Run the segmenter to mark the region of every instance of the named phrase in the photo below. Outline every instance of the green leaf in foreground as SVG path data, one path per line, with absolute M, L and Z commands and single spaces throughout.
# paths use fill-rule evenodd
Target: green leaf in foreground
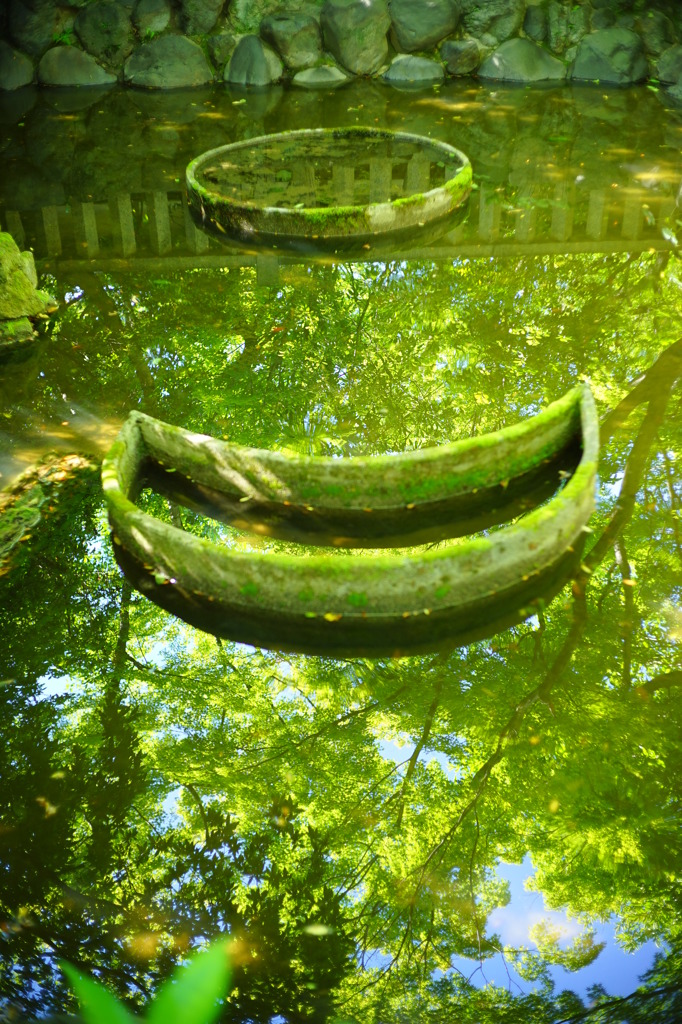
M 147 1019 L 149 1024 L 211 1024 L 221 1010 L 216 1001 L 225 996 L 229 985 L 230 971 L 226 941 L 221 941 L 214 944 L 206 951 L 195 956 L 187 967 L 180 969 L 162 988 L 150 1009 Z
M 230 972 L 226 942 L 222 940 L 195 956 L 188 966 L 181 968 L 163 985 L 151 1006 L 146 1019 L 149 1024 L 212 1024 L 220 1011 L 217 1001 L 226 995 L 229 986 Z M 85 1024 L 134 1024 L 134 1019 L 106 988 L 80 972 L 69 963 L 62 963 L 61 967 L 78 998 Z
M 133 1024 L 133 1019 L 124 1008 L 106 988 L 80 972 L 70 964 L 63 962 L 60 965 L 79 1001 L 82 1015 L 86 1024 Z

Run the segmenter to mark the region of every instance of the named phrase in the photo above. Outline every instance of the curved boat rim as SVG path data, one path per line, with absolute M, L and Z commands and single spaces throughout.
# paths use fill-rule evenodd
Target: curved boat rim
M 398 214 L 410 223 L 417 216 L 419 225 L 441 218 L 461 204 L 470 192 L 472 177 L 471 164 L 466 154 L 447 143 L 409 132 L 393 132 L 386 129 L 352 126 L 345 128 L 302 129 L 260 136 L 208 150 L 192 160 L 186 168 L 186 185 L 190 201 L 197 203 L 204 221 L 221 212 L 229 218 L 247 218 L 260 215 L 266 219 L 269 233 L 313 238 L 342 237 L 367 234 L 369 229 L 376 235 L 396 229 L 395 218 Z M 231 198 L 213 190 L 200 180 L 201 168 L 224 154 L 280 140 L 311 140 L 325 137 L 343 139 L 367 139 L 408 141 L 437 150 L 459 165 L 456 174 L 440 185 L 427 191 L 383 202 L 292 209 L 287 207 L 267 206 L 237 197 Z M 364 222 L 358 231 L 339 230 L 340 226 L 354 225 L 358 218 Z M 301 225 L 311 231 L 301 232 Z
M 226 635 L 230 635 L 229 618 L 258 621 L 267 636 L 268 621 L 291 634 L 294 650 L 297 624 L 307 629 L 312 621 L 329 637 L 355 631 L 363 635 L 395 623 L 409 634 L 411 618 L 434 615 L 436 619 L 454 620 L 474 604 L 498 599 L 537 578 L 541 579 L 578 545 L 593 510 L 598 451 L 598 425 L 590 388 L 584 385 L 563 397 L 579 409 L 582 454 L 575 472 L 553 498 L 506 528 L 437 549 L 364 556 L 338 554 L 292 555 L 288 554 L 232 551 L 164 523 L 139 510 L 132 499 L 147 452 L 137 418 L 129 420 L 102 465 L 103 484 L 116 548 L 150 573 L 159 592 L 169 588 L 193 605 L 203 602 L 226 617 Z M 253 642 L 248 634 L 230 637 Z

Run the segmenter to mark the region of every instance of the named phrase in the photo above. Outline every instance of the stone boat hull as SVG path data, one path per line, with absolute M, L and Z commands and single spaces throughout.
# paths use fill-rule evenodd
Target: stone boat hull
M 395 244 L 417 236 L 437 237 L 449 228 L 453 213 L 462 207 L 471 190 L 472 170 L 467 155 L 445 143 L 416 135 L 373 128 L 306 129 L 262 136 L 209 150 L 187 166 L 186 183 L 189 207 L 197 224 L 223 241 L 247 247 L 337 253 Z M 289 175 L 292 181 L 282 184 L 281 175 Z M 432 169 L 442 168 L 435 177 Z
M 532 419 L 493 434 L 420 452 L 366 459 L 307 459 L 243 448 L 166 425 L 136 412 L 131 415 L 103 464 L 103 481 L 117 560 L 138 588 L 157 603 L 192 624 L 224 637 L 264 647 L 323 654 L 380 656 L 412 653 L 475 639 L 528 616 L 564 583 L 578 559 L 587 522 L 593 509 L 598 451 L 598 426 L 590 388 L 582 385 Z M 313 554 L 242 552 L 178 529 L 140 510 L 134 502 L 151 466 L 174 468 L 194 484 L 248 499 L 281 505 L 281 521 L 314 513 L 310 488 L 317 488 L 317 515 L 334 514 L 337 526 L 349 533 L 364 519 L 376 519 L 373 547 L 383 547 L 410 535 L 410 526 L 434 511 L 428 506 L 452 500 L 469 528 L 476 516 L 465 517 L 467 501 L 475 508 L 481 491 L 517 487 L 540 466 L 556 467 L 556 456 L 576 450 L 580 453 L 572 473 L 553 497 L 504 528 L 430 549 L 348 554 L 336 551 Z M 256 520 L 235 524 L 266 535 Z M 505 510 L 513 517 L 519 513 L 515 499 Z M 495 514 L 501 519 L 506 507 L 500 503 Z M 360 505 L 372 494 L 374 505 Z M 428 494 L 418 492 L 426 480 Z

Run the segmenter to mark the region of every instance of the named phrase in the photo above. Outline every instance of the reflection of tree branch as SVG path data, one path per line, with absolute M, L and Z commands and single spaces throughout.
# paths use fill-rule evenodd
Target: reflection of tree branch
M 624 689 L 629 689 L 632 681 L 631 663 L 632 649 L 632 637 L 634 626 L 634 591 L 631 568 L 624 541 L 621 536 L 614 543 L 614 550 L 617 563 L 620 569 L 623 584 L 625 612 L 621 625 L 623 642 L 623 658 L 622 681 Z
M 573 591 L 574 600 L 573 609 L 573 621 L 568 634 L 557 656 L 541 682 L 517 704 L 507 723 L 500 733 L 496 749 L 476 773 L 471 782 L 478 787 L 475 799 L 477 799 L 482 785 L 487 781 L 492 770 L 505 754 L 508 739 L 513 742 L 528 709 L 538 701 L 546 701 L 553 687 L 569 663 L 586 625 L 587 613 L 584 587 L 575 584 Z
M 669 456 L 666 452 L 664 455 L 664 463 L 669 496 L 672 510 L 677 510 L 681 506 L 675 489 L 674 482 L 673 473 Z M 682 563 L 682 541 L 680 537 L 679 521 L 679 517 L 673 514 L 672 519 L 672 526 L 678 557 Z
M 87 908 L 92 912 L 105 916 L 109 914 L 118 915 L 127 913 L 127 908 L 120 904 L 98 896 L 87 895 L 64 881 L 55 873 L 49 873 L 67 900 L 71 903 L 83 909 Z
M 361 798 L 349 807 L 341 821 L 342 826 L 348 821 L 362 804 L 371 797 L 373 790 L 379 787 L 392 775 L 396 773 L 408 761 L 406 759 L 400 762 L 395 762 L 387 772 L 376 780 L 376 785 L 367 789 Z M 384 806 L 388 806 L 397 796 L 397 792 L 393 792 L 385 801 Z
M 113 657 L 113 674 L 116 682 L 120 681 L 123 671 L 124 662 L 127 656 L 126 648 L 129 637 L 130 629 L 129 610 L 132 594 L 132 587 L 128 580 L 124 579 L 122 585 L 121 594 L 119 627 L 116 646 Z
M 628 1007 L 635 1005 L 639 1002 L 644 1002 L 664 996 L 677 994 L 680 990 L 679 984 L 674 983 L 646 991 L 639 990 L 627 996 L 596 1002 L 581 1012 L 558 1020 L 555 1024 L 571 1024 L 588 1018 L 593 1015 L 598 1014 L 613 1007 L 627 1011 Z M 617 1018 L 613 1018 L 615 1023 L 624 1019 L 619 1013 Z
M 198 805 L 203 820 L 205 832 L 205 845 L 208 846 L 210 838 L 210 832 L 207 814 L 201 796 L 192 783 L 185 782 L 181 784 L 192 796 Z
M 600 428 L 600 432 L 602 444 L 619 428 L 624 424 L 633 410 L 641 404 L 648 402 L 672 381 L 674 382 L 682 373 L 682 337 L 664 350 L 636 385 L 604 419 Z
M 150 995 L 150 989 L 142 980 L 131 976 L 122 970 L 104 963 L 97 963 L 97 973 L 113 981 L 118 981 L 124 989 L 129 989 L 132 984 L 147 999 Z M 30 929 L 31 934 L 37 936 L 52 952 L 60 960 L 71 953 L 69 949 L 61 949 L 49 932 L 39 926 L 33 925 Z M 75 1021 L 78 1018 L 68 1018 Z M 59 1018 L 60 1021 L 67 1018 Z
M 140 662 L 133 656 L 128 652 L 126 650 L 125 656 L 128 661 L 135 667 L 140 671 L 144 672 L 153 671 L 153 670 L 150 666 L 146 666 Z
M 335 727 L 339 727 L 347 722 L 372 712 L 381 707 L 383 703 L 389 703 L 408 687 L 409 683 L 405 682 L 390 696 L 386 702 L 379 700 L 374 701 L 360 708 L 353 709 L 339 716 L 332 721 L 326 723 L 318 729 L 294 742 L 288 741 L 285 747 L 274 751 L 271 755 L 260 760 L 253 764 L 248 764 L 238 770 L 237 774 L 248 774 L 262 767 L 271 761 L 281 759 L 282 754 L 301 747 L 313 741 Z
M 664 418 L 672 389 L 676 382 L 677 377 L 671 377 L 658 383 L 659 391 L 650 397 L 647 411 L 627 460 L 618 499 L 614 511 L 601 536 L 583 560 L 584 568 L 578 578 L 588 576 L 604 558 L 632 516 L 637 494 L 649 461 L 650 451 Z M 678 371 L 682 372 L 682 361 Z
M 585 557 L 573 585 L 573 622 L 560 651 L 541 683 L 519 702 L 499 735 L 496 748 L 472 778 L 471 784 L 476 787 L 473 796 L 460 812 L 451 826 L 415 872 L 420 871 L 416 891 L 421 887 L 429 863 L 445 848 L 464 820 L 474 809 L 482 796 L 493 769 L 501 761 L 516 735 L 527 710 L 538 700 L 545 700 L 569 663 L 587 624 L 586 588 L 592 573 L 610 550 L 631 518 L 638 491 L 648 464 L 652 446 L 664 418 L 672 389 L 682 371 L 682 338 L 662 354 L 674 352 L 674 367 L 664 363 L 661 368 L 661 355 L 644 379 L 648 379 L 654 368 L 658 366 L 658 374 L 654 375 L 657 391 L 652 394 L 651 387 L 639 401 L 648 401 L 648 409 L 627 460 L 620 493 L 613 513 L 599 539 Z M 625 398 L 618 408 L 625 407 Z M 627 410 L 627 416 L 633 407 L 633 403 Z
M 477 910 L 475 898 L 473 876 L 475 857 L 480 837 L 480 826 L 477 813 L 475 816 L 475 821 L 476 829 L 469 862 L 468 878 L 469 880 L 469 890 L 472 908 L 472 915 L 476 931 L 479 956 L 479 960 L 482 964 L 481 930 Z
M 673 670 L 668 673 L 659 674 L 642 684 L 639 689 L 651 694 L 657 690 L 668 688 L 672 686 L 682 686 L 682 670 Z
M 345 896 L 359 885 L 364 879 L 378 859 L 378 854 L 371 854 L 366 865 L 362 871 L 357 872 L 351 882 L 342 889 L 337 889 L 337 895 L 341 896 Z
M 401 829 L 404 811 L 406 793 L 415 770 L 418 759 L 429 737 L 439 703 L 443 683 L 441 677 L 436 684 L 434 690 L 434 697 L 427 713 L 420 738 L 411 756 L 403 779 L 403 783 L 398 798 L 398 811 L 395 828 L 397 832 Z

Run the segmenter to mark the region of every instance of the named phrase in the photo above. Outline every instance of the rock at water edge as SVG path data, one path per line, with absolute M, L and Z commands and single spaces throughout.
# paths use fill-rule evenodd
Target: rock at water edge
M 326 0 L 321 13 L 321 23 L 324 45 L 347 71 L 357 75 L 371 75 L 378 71 L 386 61 L 388 50 L 387 32 L 391 24 L 386 0 Z
M 283 73 L 283 65 L 277 54 L 256 35 L 243 36 L 237 45 L 225 71 L 225 80 L 235 85 L 251 87 L 265 87 L 279 81 Z
M 640 37 L 630 30 L 618 27 L 596 31 L 583 38 L 579 45 L 571 77 L 576 80 L 597 80 L 614 84 L 631 84 L 642 80 L 647 76 L 648 66 Z
M 214 78 L 203 51 L 199 45 L 183 36 L 167 35 L 142 44 L 128 59 L 124 67 L 124 80 L 132 86 L 151 89 L 166 89 L 194 87 L 210 83 Z
M 34 69 L 33 64 L 29 57 L 12 47 L 7 43 L 0 40 L 0 90 L 13 91 L 31 83 L 34 76 Z
M 307 89 L 324 88 L 335 88 L 352 80 L 350 76 L 334 65 L 320 65 L 320 66 L 299 71 L 293 77 L 293 84 Z
M 446 70 L 448 74 L 455 76 L 461 76 L 469 74 L 477 69 L 482 59 L 482 49 L 478 41 L 472 38 L 459 40 L 445 40 L 440 47 L 440 56 L 446 63 Z
M 285 12 L 277 12 L 263 19 L 260 26 L 260 34 L 265 41 L 273 46 L 289 69 L 295 70 L 312 67 L 321 57 L 321 37 L 319 24 L 314 17 L 304 14 L 293 14 Z
M 76 18 L 74 27 L 77 35 L 84 49 L 98 60 L 104 61 L 113 66 L 120 65 L 132 51 L 134 45 L 133 28 L 128 12 L 114 0 L 98 0 L 81 9 Z
M 410 52 L 427 49 L 433 46 L 455 31 L 459 21 L 460 11 L 456 0 L 389 0 L 389 11 L 391 18 L 393 36 L 399 50 Z
M 112 84 L 116 82 L 116 76 L 101 67 L 92 55 L 88 54 L 74 46 L 56 46 L 45 53 L 38 66 L 38 80 L 42 85 L 58 87 L 89 86 Z
M 568 72 L 565 63 L 550 54 L 539 45 L 528 39 L 517 38 L 505 41 L 483 61 L 478 71 L 479 77 L 514 82 L 536 82 L 554 80 L 564 80 Z
M 180 19 L 183 30 L 189 35 L 198 35 L 210 32 L 216 24 L 224 5 L 224 0 L 180 0 Z
M 406 54 L 399 54 L 394 58 L 389 67 L 382 77 L 386 81 L 395 85 L 432 85 L 443 80 L 444 72 L 442 65 L 435 60 Z

